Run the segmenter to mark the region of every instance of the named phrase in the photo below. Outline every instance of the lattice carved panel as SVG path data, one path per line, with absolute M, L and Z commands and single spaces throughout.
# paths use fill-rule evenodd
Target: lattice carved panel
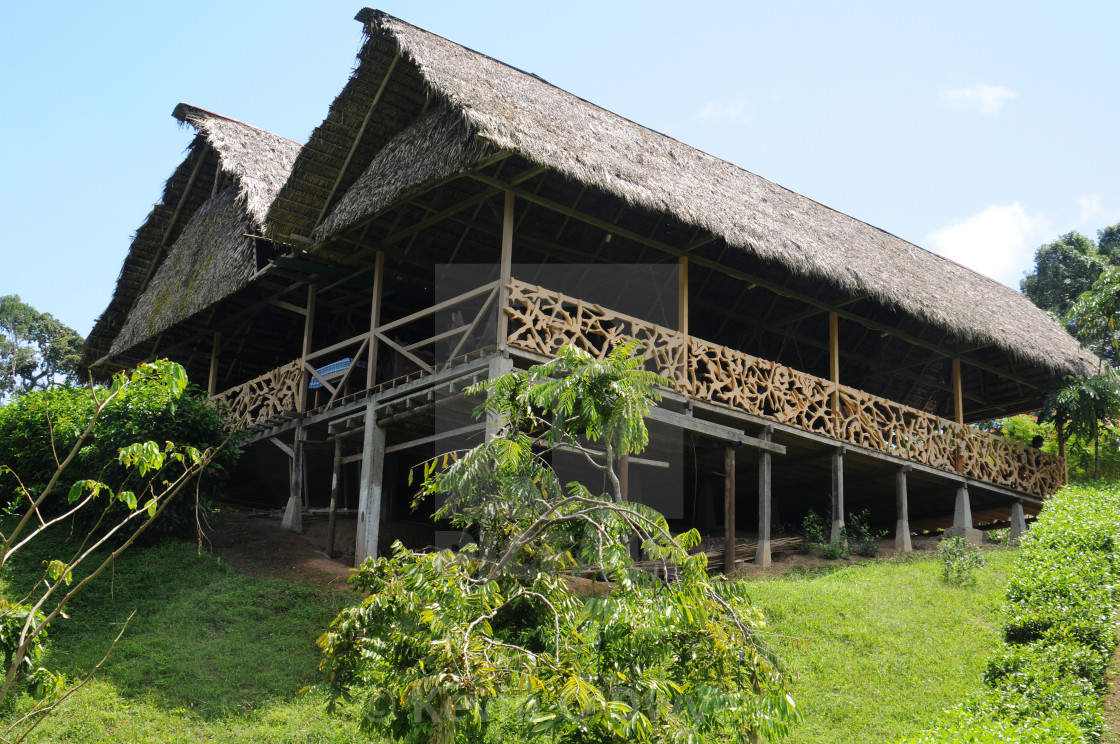
M 214 396 L 215 400 L 220 401 L 228 407 L 239 428 L 247 428 L 296 410 L 300 385 L 303 378 L 301 359 L 273 370 L 261 376 Z
M 563 345 L 574 345 L 601 359 L 617 343 L 636 338 L 644 343 L 648 369 L 674 381 L 676 389 L 698 399 L 726 406 L 867 449 L 1037 495 L 1048 496 L 1064 483 L 1064 464 L 1060 458 L 968 426 L 808 374 L 735 350 L 682 334 L 514 279 L 510 286 L 510 305 L 505 309 L 510 318 L 509 345 L 552 357 Z
M 582 349 L 598 359 L 603 359 L 615 345 L 633 339 L 642 341 L 647 368 L 672 381 L 679 390 L 685 381 L 685 347 L 683 335 L 679 332 L 611 311 L 600 306 L 512 279 L 510 286 L 510 301 L 506 311 L 510 318 L 508 343 L 523 349 L 552 357 L 567 344 Z

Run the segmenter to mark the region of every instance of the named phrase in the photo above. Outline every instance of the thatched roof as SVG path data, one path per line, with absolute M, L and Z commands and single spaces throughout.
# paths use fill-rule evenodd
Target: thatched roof
M 119 354 L 244 287 L 256 269 L 253 240 L 245 235 L 260 235 L 267 210 L 288 176 L 300 148 L 299 143 L 181 102 L 172 113 L 179 121 L 195 128 L 198 133 L 188 148 L 187 156 L 165 185 L 163 196 L 137 231 L 121 271 L 112 300 L 98 320 L 83 349 L 83 364 L 89 366 L 108 354 Z
M 378 11 L 366 9 L 357 17 L 366 24 L 367 39 L 359 55 L 359 67 L 304 150 L 270 212 L 267 230 L 275 239 L 297 245 L 324 240 L 387 205 L 422 181 L 442 179 L 495 151 L 508 151 L 638 207 L 665 214 L 707 231 L 733 247 L 780 266 L 792 274 L 861 295 L 948 331 L 960 345 L 994 345 L 1015 358 L 1058 374 L 1084 373 L 1095 367 L 1095 358 L 1020 293 L 929 251 L 816 202 L 732 164 L 632 122 L 529 74 Z M 351 153 L 362 116 L 387 78 L 378 112 Z M 429 96 L 437 100 L 418 121 L 415 112 Z M 334 193 L 329 209 L 319 218 L 328 195 Z

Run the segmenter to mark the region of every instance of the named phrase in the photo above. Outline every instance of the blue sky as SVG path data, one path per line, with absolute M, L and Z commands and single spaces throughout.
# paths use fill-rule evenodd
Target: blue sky
M 1035 247 L 1075 228 L 1089 235 L 1120 220 L 1117 135 L 1120 78 L 1112 34 L 1120 24 L 1120 2 L 691 2 L 383 2 L 380 9 L 545 78 L 571 92 L 1013 286 L 1031 265 Z M 169 116 L 177 101 L 185 101 L 304 142 L 348 77 L 361 39 L 356 2 L 4 3 L 0 16 L 6 39 L 0 50 L 4 94 L 0 122 L 0 208 L 5 228 L 0 294 L 14 293 L 86 335 L 110 297 L 132 233 L 145 218 L 192 136 Z

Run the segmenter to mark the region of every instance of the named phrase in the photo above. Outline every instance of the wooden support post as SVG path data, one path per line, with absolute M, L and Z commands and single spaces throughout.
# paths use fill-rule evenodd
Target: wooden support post
M 959 425 L 964 425 L 963 396 L 963 391 L 961 373 L 961 364 L 959 359 L 955 358 L 952 361 L 952 383 L 954 399 L 954 420 Z
M 908 510 L 907 474 L 912 470 L 912 466 L 902 466 L 896 473 L 896 507 L 897 517 L 895 535 L 895 549 L 901 552 L 912 552 L 911 532 L 909 523 Z
M 366 389 L 371 389 L 377 381 L 376 370 L 378 359 L 378 353 L 379 339 L 374 335 L 380 325 L 381 304 L 384 276 L 384 252 L 379 250 L 376 254 L 373 280 L 370 323 L 370 332 L 367 356 Z
M 513 362 L 511 358 L 499 354 L 494 356 L 490 359 L 488 373 L 488 379 L 493 380 L 509 372 L 513 369 Z M 486 441 L 493 439 L 504 426 L 506 422 L 497 417 L 488 414 L 484 435 Z
M 1069 480 L 1068 471 L 1068 463 L 1066 451 L 1066 438 L 1065 433 L 1064 420 L 1058 419 L 1056 422 L 1056 433 L 1058 441 L 1058 455 L 1061 461 L 1063 472 L 1063 484 L 1068 484 Z
M 374 400 L 367 404 L 365 415 L 363 445 L 359 491 L 358 519 L 355 546 L 355 567 L 359 567 L 366 557 L 377 558 L 382 499 L 382 488 L 386 443 L 386 430 L 378 426 Z
M 221 341 L 221 333 L 216 331 L 213 335 L 208 385 L 208 394 L 213 397 L 217 392 L 218 367 L 219 359 L 219 352 Z
M 329 557 L 333 557 L 335 540 L 338 498 L 341 487 L 340 481 L 342 460 L 342 438 L 339 434 L 334 439 L 334 454 L 332 472 L 332 482 L 329 509 L 329 517 L 327 541 L 327 553 Z
M 1027 530 L 1022 499 L 1014 501 L 1011 511 L 1009 543 L 1013 545 L 1018 545 L 1022 536 Z
M 290 493 L 281 527 L 296 533 L 302 533 L 302 518 L 305 469 L 304 465 L 305 455 L 303 421 L 297 421 L 295 428 L 295 439 L 293 448 L 292 465 L 290 476 Z
M 961 378 L 961 367 L 959 358 L 952 358 L 952 383 L 954 406 L 954 421 L 960 426 L 964 425 L 963 402 L 963 392 Z M 960 444 L 958 441 L 953 456 L 954 469 L 959 473 L 964 471 L 964 462 Z
M 830 359 L 830 379 L 834 387 L 832 394 L 832 409 L 835 415 L 839 415 L 839 397 L 837 388 L 839 385 L 839 358 L 838 313 L 832 311 L 829 315 L 829 329 L 830 339 L 829 343 Z
M 683 368 L 678 379 L 678 389 L 682 389 L 688 380 L 690 367 L 689 352 L 689 325 L 688 321 L 689 309 L 689 265 L 687 257 L 681 256 L 678 260 L 678 330 L 681 335 L 683 347 L 681 354 Z
M 508 285 L 511 280 L 515 197 L 513 190 L 506 190 L 505 197 L 501 246 L 501 251 L 499 283 L 499 299 L 497 325 L 497 344 L 499 349 L 505 350 L 508 336 L 508 317 L 506 310 L 509 304 L 509 292 Z
M 725 537 L 724 560 L 724 574 L 730 576 L 735 568 L 736 556 L 736 515 L 735 482 L 735 451 L 733 446 L 725 446 Z
M 832 517 L 830 539 L 830 543 L 835 544 L 842 541 L 842 537 L 845 526 L 844 511 L 844 490 L 843 463 L 844 447 L 837 447 L 832 455 L 832 492 L 831 497 Z
M 301 358 L 301 366 L 306 365 L 306 360 L 311 351 L 311 347 L 314 324 L 316 292 L 318 288 L 313 284 L 308 284 L 308 290 Z M 306 409 L 307 398 L 308 392 L 309 374 L 305 368 L 301 375 L 300 389 L 297 398 L 297 409 L 300 413 Z
M 772 507 L 771 482 L 771 453 L 766 450 L 758 450 L 759 462 L 759 516 L 758 539 L 755 560 L 756 564 L 765 567 L 772 566 L 771 542 Z M 770 441 L 772 428 L 766 427 L 758 437 L 765 441 Z

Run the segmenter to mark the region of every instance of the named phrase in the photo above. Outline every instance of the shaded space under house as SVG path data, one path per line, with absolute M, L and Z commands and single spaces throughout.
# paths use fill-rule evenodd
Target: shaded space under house
M 1039 408 L 1049 387 L 1066 375 L 1091 373 L 1097 360 L 1029 300 L 991 279 L 568 93 L 543 80 L 375 10 L 358 13 L 366 34 L 352 75 L 304 146 L 181 103 L 174 114 L 199 132 L 128 253 L 114 297 L 86 343 L 84 363 L 100 375 L 163 355 L 179 361 L 252 432 L 240 495 L 276 507 L 287 503 L 285 524 L 298 530 L 307 514 L 330 506 L 357 516 L 356 562 L 400 539 L 417 548 L 460 540 L 429 519 L 432 503 L 413 513 L 408 475 L 439 454 L 481 442 L 494 424 L 473 419 L 469 384 L 546 359 L 567 343 L 601 356 L 619 340 L 640 339 L 649 368 L 666 378 L 665 403 L 650 417 L 652 447 L 623 466 L 629 497 L 661 508 L 677 528 L 698 527 L 714 540 L 757 538 L 757 561 L 769 564 L 771 531 L 831 508 L 838 531 L 845 515 L 868 509 L 874 524 L 895 529 L 899 548 L 908 549 L 910 532 L 1020 523 L 1066 480 L 1066 461 L 968 424 Z M 584 474 L 558 454 L 555 466 Z

